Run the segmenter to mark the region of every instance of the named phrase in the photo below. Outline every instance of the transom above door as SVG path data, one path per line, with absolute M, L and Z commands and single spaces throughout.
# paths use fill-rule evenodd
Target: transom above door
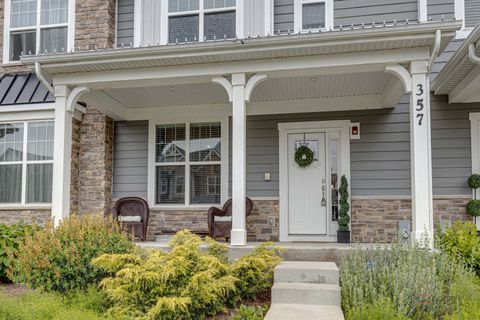
M 350 169 L 349 160 L 349 121 L 330 121 L 326 122 L 304 122 L 279 124 L 280 168 L 280 241 L 335 241 L 338 224 L 338 192 L 340 177 L 345 174 L 349 178 Z M 297 152 L 304 145 L 313 152 L 313 160 L 307 165 L 300 165 Z

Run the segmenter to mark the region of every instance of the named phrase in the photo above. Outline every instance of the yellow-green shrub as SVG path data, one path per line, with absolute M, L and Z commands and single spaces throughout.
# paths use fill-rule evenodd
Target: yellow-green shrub
M 445 231 L 438 236 L 438 247 L 456 261 L 465 264 L 466 268 L 470 268 L 480 275 L 480 239 L 477 234 L 477 230 L 476 225 L 470 222 L 464 222 L 456 221 L 451 227 L 447 227 Z
M 93 260 L 92 264 L 111 275 L 100 282 L 115 306 L 109 310 L 109 314 L 117 314 L 156 320 L 183 319 L 202 319 L 206 316 L 218 313 L 245 295 L 252 296 L 262 290 L 270 287 L 274 267 L 281 260 L 275 254 L 275 249 L 262 246 L 237 263 L 229 264 L 225 256 L 226 250 L 224 246 L 209 240 L 205 243 L 198 237 L 187 231 L 181 231 L 170 242 L 171 249 L 169 253 L 155 250 L 130 254 L 105 254 Z M 201 248 L 206 243 L 207 251 Z M 249 290 L 244 288 L 250 284 Z M 252 263 L 247 268 L 246 263 Z M 265 260 L 262 264 L 258 260 Z
M 59 226 L 55 228 L 50 224 L 43 229 L 28 236 L 11 255 L 16 258 L 8 274 L 13 281 L 25 284 L 32 288 L 38 288 L 48 291 L 66 292 L 71 289 L 84 288 L 101 280 L 105 274 L 104 271 L 91 265 L 91 260 L 99 255 L 107 253 L 124 253 L 131 252 L 134 248 L 134 244 L 122 230 L 116 222 L 111 219 L 95 215 L 78 216 L 74 215 L 62 221 Z

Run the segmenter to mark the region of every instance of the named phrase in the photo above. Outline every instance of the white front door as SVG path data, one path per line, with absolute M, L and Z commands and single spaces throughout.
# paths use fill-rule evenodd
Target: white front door
M 326 132 L 311 132 L 307 133 L 288 133 L 288 226 L 288 231 L 289 235 L 309 235 L 314 236 L 327 235 L 327 212 L 328 206 L 326 160 Z M 295 160 L 295 152 L 301 145 L 307 145 L 314 153 L 314 160 L 312 164 L 305 168 L 300 167 Z

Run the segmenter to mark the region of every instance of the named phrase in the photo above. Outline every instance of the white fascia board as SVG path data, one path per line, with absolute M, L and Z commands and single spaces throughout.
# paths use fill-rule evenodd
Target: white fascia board
M 392 41 L 406 39 L 413 39 L 418 37 L 431 39 L 433 44 L 435 30 L 441 30 L 444 37 L 453 37 L 461 27 L 461 22 L 444 22 L 440 23 L 432 23 L 414 24 L 392 27 L 383 27 L 325 32 L 314 34 L 302 34 L 286 36 L 274 36 L 244 40 L 245 44 L 230 41 L 210 42 L 180 45 L 119 49 L 112 49 L 51 55 L 27 56 L 22 58 L 22 62 L 28 66 L 36 62 L 44 64 L 53 64 L 57 66 L 65 63 L 78 65 L 87 64 L 92 61 L 102 59 L 103 62 L 117 62 L 132 59 L 145 59 L 151 56 L 157 58 L 182 56 L 183 57 L 207 55 L 213 53 L 220 54 L 251 50 L 274 50 L 280 46 L 284 48 L 288 47 L 297 48 L 303 45 L 321 45 L 330 46 L 354 42 L 359 44 L 370 41 Z
M 321 59 L 317 56 L 285 58 L 205 64 L 197 64 L 178 67 L 180 66 L 161 67 L 145 69 L 133 69 L 114 71 L 107 71 L 66 74 L 55 76 L 54 81 L 55 85 L 86 85 L 90 88 L 99 88 L 130 87 L 130 82 L 142 80 L 152 80 L 181 78 L 211 76 L 246 72 L 253 73 L 266 73 L 270 79 L 270 73 L 300 70 L 310 70 L 317 69 L 318 74 L 322 74 L 321 69 L 334 70 L 338 73 L 340 69 L 345 73 L 349 73 L 349 68 L 356 67 L 357 72 L 363 68 L 367 71 L 372 70 L 371 66 L 379 67 L 386 64 L 405 63 L 412 61 L 429 59 L 430 53 L 428 47 L 408 48 L 392 50 L 376 51 L 322 55 Z

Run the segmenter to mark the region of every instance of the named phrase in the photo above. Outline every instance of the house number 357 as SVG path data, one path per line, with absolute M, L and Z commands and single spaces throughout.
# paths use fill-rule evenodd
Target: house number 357
M 417 90 L 416 95 L 417 96 L 416 103 L 416 118 L 418 121 L 418 125 L 421 126 L 423 125 L 424 114 L 423 109 L 424 111 L 424 99 L 419 97 L 423 96 L 424 92 L 424 89 L 422 84 L 418 84 L 417 86 Z

